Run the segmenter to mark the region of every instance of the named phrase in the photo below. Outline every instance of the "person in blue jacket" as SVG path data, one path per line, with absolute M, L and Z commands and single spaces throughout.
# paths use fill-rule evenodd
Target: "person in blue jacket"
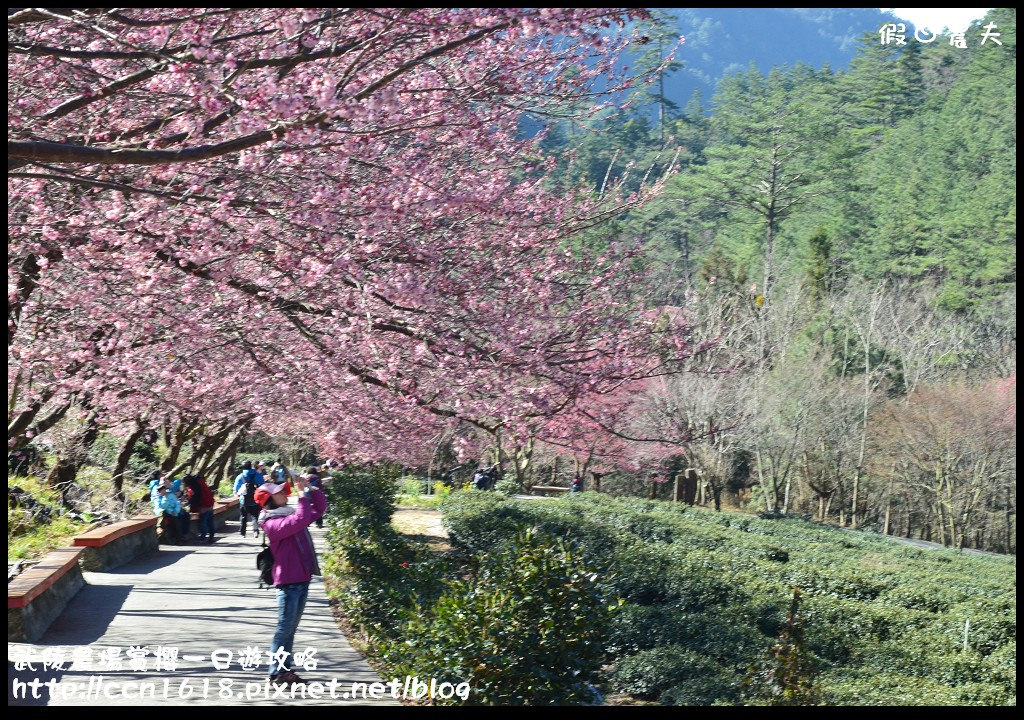
M 258 487 L 262 485 L 265 481 L 264 477 L 258 470 L 254 469 L 252 461 L 244 461 L 241 472 L 236 476 L 233 491 L 236 495 L 241 487 L 247 480 L 251 480 Z
M 164 531 L 165 537 L 173 538 L 178 545 L 182 544 L 180 515 L 186 512 L 174 494 L 170 492 L 170 487 L 166 484 L 160 484 L 156 489 L 152 502 L 154 513 L 160 520 L 160 526 Z
M 244 461 L 242 470 L 236 478 L 233 492 L 240 498 L 240 536 L 245 537 L 248 520 L 252 517 L 254 529 L 254 537 L 259 535 L 259 527 L 257 520 L 261 509 L 255 499 L 255 491 L 266 482 L 264 476 L 253 468 L 251 461 Z

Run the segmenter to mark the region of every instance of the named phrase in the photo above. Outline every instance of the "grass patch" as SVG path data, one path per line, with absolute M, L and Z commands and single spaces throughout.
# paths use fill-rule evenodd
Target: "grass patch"
M 26 492 L 38 505 L 31 507 L 8 508 L 8 560 L 37 559 L 53 549 L 69 545 L 70 539 L 95 525 L 94 517 L 86 512 L 81 519 L 74 519 L 66 514 L 61 505 L 58 491 L 48 486 L 41 477 L 31 476 L 9 477 L 9 487 L 17 487 Z M 109 474 L 95 468 L 82 468 L 86 476 L 84 481 L 94 494 L 111 493 Z
M 397 506 L 403 508 L 424 509 L 437 510 L 445 496 L 435 495 L 399 495 L 397 499 Z
M 31 559 L 39 558 L 55 548 L 69 546 L 71 538 L 83 532 L 94 523 L 80 522 L 61 516 L 56 516 L 48 524 L 34 524 L 20 535 L 12 536 L 9 530 L 8 543 L 8 560 Z M 15 527 L 22 517 L 17 510 L 8 510 L 8 528 Z

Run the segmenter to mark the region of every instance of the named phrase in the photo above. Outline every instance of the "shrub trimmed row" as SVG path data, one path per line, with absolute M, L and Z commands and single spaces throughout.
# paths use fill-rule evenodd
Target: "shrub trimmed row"
M 454 543 L 480 556 L 502 549 L 522 527 L 534 526 L 554 537 L 570 539 L 609 562 L 609 583 L 626 604 L 616 617 L 605 650 L 614 666 L 613 688 L 670 704 L 729 704 L 757 699 L 742 694 L 776 636 L 783 631 L 793 586 L 801 590 L 802 639 L 818 671 L 815 690 L 819 703 L 837 704 L 1015 704 L 1015 588 L 1015 566 L 1012 559 L 958 554 L 951 550 L 925 550 L 900 546 L 885 538 L 850 533 L 800 520 L 728 516 L 697 508 L 587 493 L 542 503 L 510 500 L 493 494 L 460 493 L 443 503 L 444 522 Z M 964 626 L 970 619 L 965 650 Z

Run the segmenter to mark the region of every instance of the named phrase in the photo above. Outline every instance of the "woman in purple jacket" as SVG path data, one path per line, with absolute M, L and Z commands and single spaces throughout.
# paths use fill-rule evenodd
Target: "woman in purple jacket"
M 305 682 L 286 664 L 291 656 L 295 633 L 307 600 L 309 585 L 312 575 L 321 575 L 312 538 L 307 528 L 324 514 L 327 504 L 323 491 L 310 486 L 304 477 L 294 481 L 298 497 L 297 506 L 288 506 L 287 501 L 289 488 L 287 483 L 264 483 L 255 493 L 255 501 L 264 508 L 258 522 L 269 542 L 274 559 L 273 582 L 278 591 L 278 622 L 271 646 L 270 674 L 269 678 L 272 683 L 296 684 Z

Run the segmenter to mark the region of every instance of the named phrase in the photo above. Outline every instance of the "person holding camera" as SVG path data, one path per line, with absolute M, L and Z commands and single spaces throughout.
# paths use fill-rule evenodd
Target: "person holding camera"
M 274 561 L 272 576 L 274 585 L 277 589 L 278 619 L 270 650 L 271 657 L 280 650 L 284 650 L 284 657 L 280 660 L 271 659 L 269 679 L 274 684 L 301 684 L 305 682 L 288 665 L 287 658 L 291 657 L 294 637 L 306 603 L 311 576 L 321 574 L 312 537 L 307 527 L 322 517 L 327 507 L 326 497 L 321 489 L 311 486 L 306 477 L 299 477 L 294 483 L 298 498 L 295 506 L 288 505 L 289 483 L 264 483 L 255 493 L 256 502 L 263 508 L 258 522 L 269 542 Z

